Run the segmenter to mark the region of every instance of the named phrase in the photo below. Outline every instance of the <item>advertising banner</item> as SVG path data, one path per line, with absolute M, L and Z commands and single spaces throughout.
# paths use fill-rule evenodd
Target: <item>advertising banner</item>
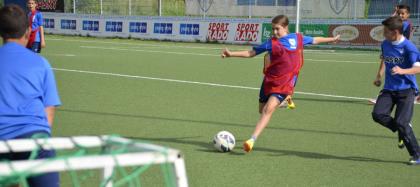
M 303 35 L 307 36 L 318 37 L 328 37 L 329 35 L 329 25 L 323 24 L 301 24 L 300 27 L 300 31 Z M 272 27 L 271 23 L 263 23 L 261 41 L 264 42 L 271 38 L 272 36 Z M 289 24 L 289 31 L 290 33 L 294 33 L 296 28 L 295 24 Z
M 37 9 L 42 12 L 64 12 L 64 0 L 37 0 Z M 27 10 L 27 0 L 4 0 L 4 4 L 6 5 L 11 4 L 15 4 L 20 6 L 23 10 Z
M 234 40 L 235 41 L 253 42 L 257 42 L 259 37 L 258 38 L 260 31 L 260 24 L 258 23 L 238 23 L 236 27 L 235 35 Z
M 54 19 L 50 19 L 47 18 L 43 19 L 43 27 L 47 29 L 55 29 L 55 21 Z
M 38 4 L 37 9 L 42 12 L 64 12 L 64 0 L 37 0 Z
M 229 22 L 209 22 L 208 24 L 207 41 L 216 41 L 222 43 L 228 43 L 251 44 L 257 44 L 261 42 L 261 23 L 253 23 L 239 22 L 235 23 Z
M 329 35 L 331 36 L 335 36 L 339 34 L 340 34 L 340 41 L 335 45 L 358 46 L 379 46 L 382 41 L 384 40 L 383 35 L 383 26 L 379 25 L 330 25 L 329 30 Z
M 207 39 L 210 41 L 227 41 L 228 39 L 230 29 L 231 30 L 230 26 L 231 24 L 227 22 L 211 22 L 208 24 L 208 28 Z
M 143 34 L 147 33 L 147 22 L 133 22 L 135 21 L 131 22 L 130 20 L 129 25 L 129 32 L 132 33 L 143 33 Z
M 138 17 L 116 16 L 86 15 L 54 13 L 44 13 L 44 25 L 46 33 L 79 35 L 86 36 L 113 37 L 133 38 L 163 40 L 178 41 L 203 42 L 211 42 L 258 45 L 266 41 L 271 37 L 272 33 L 271 23 L 266 20 L 213 18 L 204 19 L 200 18 L 160 17 Z M 301 24 L 300 29 L 303 34 L 307 36 L 318 37 L 329 37 L 341 34 L 340 41 L 334 46 L 348 47 L 379 48 L 380 44 L 383 40 L 383 27 L 376 23 L 363 23 L 347 24 L 339 22 L 330 25 L 324 24 Z M 420 30 L 415 26 L 413 41 L 416 45 L 420 46 Z M 289 28 L 290 32 L 294 32 L 295 25 L 290 23 Z

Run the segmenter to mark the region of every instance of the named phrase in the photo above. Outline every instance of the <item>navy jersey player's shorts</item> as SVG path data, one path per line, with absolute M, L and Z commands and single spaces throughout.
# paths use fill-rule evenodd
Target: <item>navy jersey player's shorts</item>
M 59 187 L 59 173 L 57 172 L 53 172 L 51 173 L 47 173 L 27 178 L 27 181 L 30 187 Z M 18 152 L 16 153 L 12 153 L 0 154 L 0 161 L 4 161 L 27 160 L 32 152 Z M 42 150 L 42 149 L 38 151 L 36 159 L 51 158 L 55 157 L 55 151 L 53 150 Z M 30 138 L 34 136 L 36 134 L 45 134 L 42 132 L 33 132 L 17 137 L 16 139 Z
M 274 94 L 266 95 L 264 92 L 264 82 L 263 82 L 260 89 L 259 100 L 260 103 L 266 103 L 268 100 L 270 96 L 272 96 L 276 97 L 279 101 L 280 103 L 284 101 L 284 99 L 288 96 L 284 94 Z

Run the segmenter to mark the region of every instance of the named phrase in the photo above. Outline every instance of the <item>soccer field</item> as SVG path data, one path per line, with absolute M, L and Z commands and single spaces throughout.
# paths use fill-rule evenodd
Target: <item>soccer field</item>
M 379 51 L 333 50 L 306 50 L 305 55 L 305 64 L 301 73 L 294 98 L 297 108 L 293 110 L 280 109 L 276 111 L 268 127 L 256 142 L 255 150 L 246 155 L 242 150 L 242 142 L 249 138 L 259 117 L 258 110 L 258 94 L 262 79 L 262 55 L 252 59 L 220 59 L 220 50 L 226 46 L 232 49 L 249 49 L 249 46 L 236 46 L 217 44 L 180 43 L 118 39 L 104 39 L 47 35 L 47 46 L 42 53 L 54 67 L 59 91 L 63 105 L 57 110 L 53 132 L 54 136 L 118 134 L 122 136 L 171 147 L 182 151 L 185 155 L 188 179 L 190 186 L 397 186 L 416 186 L 420 184 L 419 167 L 405 165 L 409 158 L 408 151 L 397 149 L 397 136 L 371 120 L 372 105 L 368 105 L 366 99 L 376 97 L 380 89 L 372 85 L 378 68 Z M 210 140 L 220 130 L 232 131 L 238 141 L 232 153 L 216 153 Z M 143 186 L 161 186 L 163 178 L 159 175 L 158 166 L 145 173 Z M 420 137 L 420 105 L 416 105 L 413 120 L 415 134 Z M 70 181 L 63 177 L 63 186 L 70 186 Z

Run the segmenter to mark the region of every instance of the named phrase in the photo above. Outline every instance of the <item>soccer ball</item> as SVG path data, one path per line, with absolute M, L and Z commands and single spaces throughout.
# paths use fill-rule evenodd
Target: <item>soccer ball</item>
M 227 152 L 232 151 L 235 145 L 235 139 L 233 135 L 230 132 L 226 131 L 220 131 L 214 136 L 213 141 L 214 146 L 216 149 L 217 150 L 221 152 Z

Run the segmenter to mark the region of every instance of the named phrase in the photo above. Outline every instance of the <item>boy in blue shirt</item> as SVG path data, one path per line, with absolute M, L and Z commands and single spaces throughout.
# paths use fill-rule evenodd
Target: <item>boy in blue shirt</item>
M 51 136 L 51 127 L 53 122 L 55 107 L 61 105 L 57 90 L 53 72 L 50 65 L 47 60 L 26 48 L 30 32 L 29 26 L 26 13 L 17 5 L 9 5 L 0 9 L 0 34 L 3 40 L 3 46 L 0 47 L 0 140 L 5 140 L 26 138 L 30 138 L 36 135 Z M 59 186 L 59 178 L 58 173 L 48 173 L 27 178 L 29 186 L 34 187 L 55 187 Z M 31 152 L 13 152 L 5 154 L 0 154 L 0 160 L 24 160 L 29 158 Z M 51 150 L 38 150 L 36 159 L 55 157 L 55 152 Z
M 406 39 L 409 39 L 410 41 L 412 34 L 412 29 L 413 29 L 411 21 L 409 20 L 410 14 L 410 7 L 407 5 L 398 5 L 397 7 L 396 5 L 396 10 L 393 15 L 394 16 L 398 15 L 399 16 L 400 16 L 403 21 L 403 31 L 402 33 Z
M 409 19 L 410 15 L 410 7 L 406 5 L 399 5 L 398 8 L 397 14 L 402 18 L 403 22 L 403 34 L 406 38 L 410 40 L 412 38 L 413 32 L 412 33 L 413 29 L 412 23 Z M 415 100 L 415 102 L 420 103 L 420 96 L 417 96 Z
M 392 69 L 397 66 L 404 69 L 413 68 L 413 65 L 416 63 L 419 56 L 419 52 L 413 43 L 408 40 L 402 35 L 403 23 L 401 18 L 399 16 L 388 18 L 381 23 L 384 25 L 384 35 L 385 39 L 381 45 L 382 53 L 381 58 L 384 62 L 385 68 L 385 81 L 383 90 L 379 94 L 377 101 L 372 113 L 373 120 L 394 132 L 398 132 L 399 137 L 402 139 L 411 157 L 409 160 L 408 164 L 413 165 L 420 164 L 420 151 L 418 143 L 413 131 L 410 123 L 412 119 L 414 105 L 413 100 L 418 92 L 418 88 L 415 75 L 403 75 L 393 74 Z M 391 112 L 396 105 L 395 117 L 391 117 Z
M 31 32 L 27 46 L 27 48 L 37 53 L 41 53 L 41 48 L 45 48 L 46 44 L 45 43 L 44 31 L 43 26 L 43 17 L 40 11 L 37 11 L 37 1 L 35 0 L 28 0 L 27 2 L 27 6 L 29 10 L 28 16 L 29 22 L 29 24 L 31 28 Z

